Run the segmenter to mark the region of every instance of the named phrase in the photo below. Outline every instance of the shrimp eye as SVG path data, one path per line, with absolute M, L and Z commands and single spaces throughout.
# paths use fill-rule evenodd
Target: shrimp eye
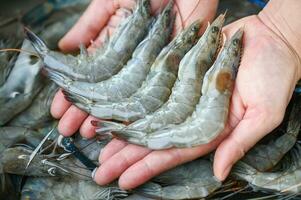
M 212 33 L 218 33 L 219 32 L 219 28 L 217 26 L 213 26 L 215 27 L 212 27 Z
M 239 39 L 235 39 L 231 42 L 236 46 L 239 44 L 240 40 Z

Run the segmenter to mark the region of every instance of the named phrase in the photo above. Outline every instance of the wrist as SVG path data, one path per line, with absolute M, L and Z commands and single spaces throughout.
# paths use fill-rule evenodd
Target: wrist
M 296 55 L 298 63 L 297 62 L 298 68 L 298 79 L 301 79 L 301 19 L 300 21 L 301 15 L 301 0 L 270 0 L 266 7 L 259 13 L 259 17 L 265 25 L 269 28 L 283 40 L 291 51 Z

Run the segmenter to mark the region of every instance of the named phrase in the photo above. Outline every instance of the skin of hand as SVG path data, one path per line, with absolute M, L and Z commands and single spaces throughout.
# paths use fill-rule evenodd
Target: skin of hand
M 286 33 L 280 33 L 270 24 L 275 24 L 271 18 L 269 18 L 267 13 L 262 12 L 257 16 L 253 16 L 242 19 L 226 27 L 224 31 L 227 39 L 240 27 L 244 27 L 244 37 L 243 42 L 244 50 L 231 101 L 230 108 L 229 118 L 225 129 L 216 140 L 208 144 L 193 148 L 181 149 L 171 149 L 159 151 L 151 151 L 148 149 L 121 141 L 117 139 L 112 140 L 103 150 L 99 158 L 101 165 L 96 172 L 94 179 L 99 184 L 106 184 L 114 180 L 119 177 L 119 184 L 122 189 L 130 189 L 136 187 L 162 172 L 183 163 L 197 158 L 211 151 L 216 148 L 214 160 L 214 173 L 217 178 L 221 180 L 225 179 L 234 163 L 244 155 L 254 144 L 277 126 L 282 121 L 285 110 L 293 92 L 294 86 L 301 76 L 301 71 L 300 58 L 295 46 L 285 37 Z M 63 96 L 59 93 L 54 101 L 62 101 Z M 81 128 L 82 134 L 88 136 L 90 134 L 86 134 L 89 130 Z M 64 123 L 68 128 L 67 119 L 63 117 L 60 123 Z M 83 119 L 88 115 L 84 114 L 75 117 Z M 69 103 L 65 102 L 65 111 L 69 108 Z M 72 129 L 72 120 L 68 126 Z M 91 120 L 90 116 L 86 120 Z M 52 107 L 52 113 L 55 115 Z

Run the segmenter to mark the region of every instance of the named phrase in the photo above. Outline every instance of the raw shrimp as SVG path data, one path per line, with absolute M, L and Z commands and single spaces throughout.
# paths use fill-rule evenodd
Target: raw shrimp
M 7 149 L 2 153 L 3 157 L 2 158 L 3 170 L 5 173 L 9 173 L 13 174 L 30 176 L 47 177 L 51 176 L 64 177 L 71 177 L 83 180 L 92 180 L 91 175 L 91 171 L 88 169 L 76 159 L 72 158 L 64 159 L 59 161 L 51 156 L 38 154 L 34 157 L 30 163 L 30 165 L 26 168 L 27 164 L 29 161 L 32 150 L 22 146 L 18 146 L 16 147 Z
M 289 156 L 289 159 L 284 159 L 288 157 L 284 157 L 283 161 L 285 162 L 286 168 L 280 171 L 270 172 L 259 172 L 254 168 L 240 160 L 234 167 L 231 173 L 232 176 L 240 180 L 248 181 L 253 187 L 258 188 L 262 190 L 271 190 L 281 192 L 301 193 L 301 186 L 300 182 L 301 178 L 301 146 L 298 142 L 296 144 L 287 156 Z M 286 162 L 290 159 L 290 163 Z
M 218 56 L 214 64 L 206 74 L 204 78 L 202 89 L 202 95 L 197 106 L 192 116 L 188 118 L 182 124 L 167 126 L 157 131 L 147 134 L 147 133 L 131 131 L 131 133 L 127 132 L 119 131 L 112 133 L 116 136 L 124 139 L 132 143 L 145 146 L 151 149 L 164 149 L 174 147 L 191 147 L 208 143 L 215 139 L 223 129 L 227 120 L 230 99 L 232 92 L 240 60 L 242 43 L 243 29 L 239 29 L 225 45 L 221 52 Z
M 13 62 L 14 60 L 12 57 L 11 53 L 6 51 L 2 51 L 1 53 L 0 51 L 0 87 L 4 84 L 13 66 Z M 17 44 L 16 39 L 11 38 L 5 39 L 1 38 L 0 41 L 0 50 L 2 50 L 6 48 L 16 47 Z
M 47 178 L 45 177 L 41 178 L 37 178 L 30 177 L 26 181 L 21 194 L 21 200 L 37 200 L 41 199 L 64 200 L 68 199 L 85 200 L 115 200 L 122 199 L 128 196 L 128 192 L 120 189 L 115 185 L 100 186 L 92 181 L 78 180 L 70 178 L 59 178 L 51 177 Z
M 163 103 L 167 101 L 177 76 L 179 63 L 188 50 L 193 46 L 197 38 L 200 27 L 200 22 L 196 21 L 176 37 L 160 54 L 143 84 L 141 88 L 129 98 L 122 100 L 122 102 L 111 103 L 107 102 L 93 102 L 86 98 L 65 93 L 66 99 L 74 103 L 78 107 L 96 117 L 100 118 L 113 119 L 123 121 L 133 121 L 143 117 L 147 114 L 157 110 Z
M 291 112 L 286 132 L 281 136 L 275 140 L 270 142 L 266 145 L 262 144 L 258 144 L 247 153 L 242 160 L 246 163 L 257 169 L 259 171 L 263 172 L 273 168 L 282 158 L 294 145 L 296 142 L 298 134 L 300 130 L 301 120 L 300 122 L 301 116 L 301 99 L 299 96 L 295 102 Z
M 18 57 L 13 68 L 8 77 L 4 85 L 0 89 L 0 126 L 3 125 L 13 118 L 16 115 L 22 111 L 28 106 L 29 106 L 34 98 L 43 86 L 43 82 L 40 73 L 41 68 L 43 63 L 35 56 L 31 55 L 27 52 L 21 52 Z M 22 50 L 30 51 L 34 51 L 31 46 L 30 42 L 25 40 L 22 46 Z
M 151 66 L 162 49 L 168 41 L 173 27 L 173 22 L 172 9 L 173 1 L 170 2 L 163 12 L 159 15 L 157 20 L 146 37 L 135 50 L 131 60 L 127 64 L 119 73 L 109 79 L 108 80 L 96 83 L 92 83 L 79 81 L 74 81 L 66 76 L 55 72 L 49 71 L 48 76 L 67 92 L 76 95 L 80 95 L 94 101 L 101 101 L 101 100 L 113 102 L 119 101 L 124 98 L 130 96 L 141 87 L 142 84 L 149 72 Z
M 51 116 L 50 111 L 50 107 L 54 96 L 58 89 L 57 85 L 53 83 L 49 83 L 44 86 L 44 87 L 40 92 L 35 98 L 30 106 L 21 113 L 15 117 L 9 122 L 9 126 L 14 126 L 25 127 L 33 129 L 37 129 L 42 127 L 53 119 Z
M 150 13 L 150 0 L 139 0 L 137 3 L 137 7 L 132 16 L 130 16 L 121 24 L 107 44 L 100 49 L 96 50 L 96 52 L 89 56 L 82 45 L 83 53 L 77 57 L 69 55 L 64 55 L 58 52 L 50 51 L 42 40 L 40 39 L 33 33 L 27 29 L 25 31 L 28 39 L 32 42 L 32 44 L 42 59 L 45 65 L 45 71 L 54 71 L 58 74 L 64 74 L 75 80 L 90 82 L 97 82 L 105 80 L 117 73 L 130 58 L 134 50 L 139 43 L 145 36 L 152 20 Z
M 218 179 L 214 177 L 212 169 L 212 163 L 204 159 L 198 159 L 177 167 L 161 174 L 154 178 L 149 182 L 133 190 L 135 191 L 133 192 L 157 199 L 170 199 L 174 200 L 181 199 L 198 199 L 203 198 L 214 192 L 216 190 L 221 187 L 221 183 Z
M 201 93 L 201 89 L 203 78 L 206 72 L 213 63 L 219 47 L 220 43 L 221 30 L 224 22 L 224 15 L 221 15 L 209 26 L 199 41 L 184 57 L 180 63 L 179 68 L 178 78 L 172 90 L 172 93 L 167 102 L 158 110 L 142 119 L 135 122 L 126 127 L 121 124 L 117 124 L 117 128 L 112 121 L 106 124 L 106 121 L 100 123 L 100 127 L 104 127 L 103 130 L 108 131 L 115 131 L 115 128 L 120 129 L 121 128 L 123 132 L 127 130 L 132 130 L 146 132 L 152 132 L 161 128 L 169 124 L 178 124 L 183 122 L 187 117 L 191 115 L 195 108 L 195 107 L 199 100 Z M 101 131 L 102 129 L 97 130 Z

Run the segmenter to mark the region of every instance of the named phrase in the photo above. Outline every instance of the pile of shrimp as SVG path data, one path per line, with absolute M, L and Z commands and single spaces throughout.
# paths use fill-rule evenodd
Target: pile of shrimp
M 89 1 L 66 1 L 41 3 L 23 16 L 22 21 L 28 27 L 25 31 L 26 41 L 17 32 L 15 37 L 8 37 L 9 28 L 4 28 L 0 40 L 0 199 L 127 199 L 248 199 L 294 199 L 300 197 L 301 185 L 300 167 L 301 163 L 301 147 L 298 138 L 301 120 L 301 98 L 297 88 L 288 108 L 283 123 L 248 152 L 234 167 L 228 179 L 223 184 L 214 176 L 212 166 L 213 153 L 174 168 L 155 177 L 146 183 L 130 191 L 120 189 L 116 181 L 106 186 L 98 186 L 92 179 L 91 175 L 95 168 L 99 167 L 98 156 L 103 147 L 114 137 L 153 149 L 160 149 L 193 147 L 211 142 L 221 133 L 227 120 L 230 100 L 243 51 L 243 28 L 239 29 L 229 38 L 223 36 L 222 28 L 227 20 L 225 14 L 221 14 L 211 23 L 198 20 L 192 23 L 172 39 L 177 3 L 171 0 L 156 17 L 151 14 L 150 0 L 138 0 L 135 8 L 123 21 L 112 36 L 108 36 L 105 43 L 90 55 L 82 44 L 79 55 L 75 56 L 61 53 L 57 48 L 57 42 L 77 20 Z M 91 122 L 96 128 L 97 135 L 94 139 L 85 140 L 78 134 L 72 137 L 61 137 L 57 129 L 57 120 L 51 117 L 50 107 L 55 94 L 59 88 L 63 89 L 65 98 L 76 106 L 99 119 Z M 12 20 L 10 26 L 16 27 L 22 23 L 18 20 Z M 200 30 L 204 25 L 206 30 L 200 36 Z M 41 31 L 41 22 L 47 30 Z M 69 17 L 62 17 L 68 10 Z M 9 22 L 0 23 L 1 27 Z

